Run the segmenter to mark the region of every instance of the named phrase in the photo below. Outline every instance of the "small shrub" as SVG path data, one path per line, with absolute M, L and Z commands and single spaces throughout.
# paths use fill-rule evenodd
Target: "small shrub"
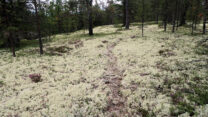
M 206 47 L 200 46 L 196 48 L 195 52 L 200 55 L 208 55 L 208 48 Z
M 168 49 L 164 49 L 166 50 L 160 50 L 159 52 L 160 56 L 166 57 L 175 56 L 175 53 L 172 51 Z
M 97 48 L 103 48 L 105 46 L 101 45 L 98 45 Z
M 33 82 L 37 83 L 42 81 L 41 76 L 40 74 L 30 74 L 29 77 Z
M 65 46 L 62 46 L 58 47 L 51 47 L 47 49 L 48 51 L 52 52 L 65 53 L 69 52 L 70 51 L 74 49 L 72 48 L 70 48 Z
M 194 102 L 198 105 L 203 105 L 208 104 L 208 92 L 207 88 L 208 90 L 208 86 L 192 86 L 195 94 L 190 93 L 188 97 L 189 100 Z
M 84 45 L 82 41 L 79 42 L 75 44 L 75 48 L 77 49 L 84 46 Z
M 170 108 L 171 117 L 172 116 L 178 116 L 187 112 L 188 112 L 190 116 L 192 116 L 196 114 L 194 106 L 192 106 L 192 105 L 185 102 L 181 102 L 177 104 L 175 109 L 174 107 Z
M 58 47 L 50 47 L 46 49 L 46 55 L 56 55 L 60 56 L 65 53 L 67 53 L 73 50 L 74 49 L 66 46 L 60 46 Z
M 103 41 L 101 42 L 103 43 L 107 43 L 109 42 L 105 40 Z
M 206 39 L 201 41 L 200 41 L 197 45 L 195 49 L 196 49 L 195 52 L 200 55 L 208 55 L 208 40 L 207 42 L 208 39 Z
M 3 87 L 4 83 L 3 81 L 0 81 L 0 87 Z
M 142 108 L 139 108 L 138 110 L 139 114 L 143 117 L 155 117 L 155 114 L 154 113 Z

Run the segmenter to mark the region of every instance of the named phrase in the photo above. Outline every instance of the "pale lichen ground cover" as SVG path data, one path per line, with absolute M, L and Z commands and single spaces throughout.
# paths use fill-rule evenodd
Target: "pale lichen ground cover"
M 195 53 L 194 48 L 196 45 L 203 37 L 193 37 L 179 33 L 179 34 L 164 33 L 157 25 L 149 25 L 145 27 L 145 37 L 141 37 L 141 31 L 137 26 L 132 26 L 130 30 L 120 30 L 112 26 L 104 26 L 95 28 L 95 32 L 96 36 L 91 37 L 84 35 L 84 31 L 79 31 L 69 35 L 57 35 L 55 41 L 52 42 L 45 45 L 45 51 L 49 48 L 61 47 L 62 46 L 73 49 L 68 52 L 63 53 L 60 55 L 45 55 L 40 57 L 38 54 L 38 48 L 28 48 L 17 51 L 17 55 L 20 54 L 23 55 L 13 59 L 10 53 L 0 50 L 0 81 L 3 81 L 3 85 L 0 88 L 0 116 L 2 117 L 12 115 L 12 116 L 17 115 L 23 117 L 34 117 L 49 116 L 53 117 L 80 116 L 106 116 L 110 113 L 107 112 L 108 104 L 108 97 L 110 90 L 103 80 L 102 76 L 106 69 L 107 59 L 106 54 L 107 50 L 104 41 L 113 42 L 119 42 L 112 51 L 117 58 L 117 63 L 121 69 L 125 70 L 123 79 L 121 93 L 126 99 L 125 107 L 128 113 L 127 116 L 143 116 L 147 115 L 160 117 L 163 116 L 170 116 L 171 114 L 170 108 L 175 106 L 173 103 L 169 92 L 175 92 L 180 85 L 172 84 L 170 90 L 164 89 L 166 79 L 180 78 L 180 71 L 173 71 L 161 70 L 160 65 L 166 63 L 164 66 L 171 67 L 173 70 L 176 66 L 176 62 L 183 62 L 201 59 L 206 59 L 207 56 L 199 55 Z M 40 74 L 43 81 L 36 83 L 32 82 L 28 75 L 36 73 Z M 83 43 L 83 47 L 75 48 L 73 44 L 69 44 L 70 40 L 75 40 L 77 39 L 81 39 Z M 202 116 L 207 114 L 206 106 L 196 106 L 196 111 L 202 115 Z M 200 69 L 200 75 L 205 76 L 206 74 L 206 69 Z M 24 55 L 21 53 L 29 53 L 31 52 L 37 52 L 34 54 Z M 180 116 L 189 116 L 187 113 Z M 166 50 L 169 52 L 164 53 Z M 192 67 L 191 65 L 187 67 Z

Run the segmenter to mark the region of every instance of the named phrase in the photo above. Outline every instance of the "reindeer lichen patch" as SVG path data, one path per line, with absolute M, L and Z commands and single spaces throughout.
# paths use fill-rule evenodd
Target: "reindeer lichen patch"
M 47 48 L 57 48 L 57 52 L 61 53 L 63 56 L 48 56 L 48 55 L 39 57 L 35 55 L 22 56 L 15 58 L 11 58 L 11 60 L 6 62 L 2 61 L 0 67 L 2 74 L 0 74 L 0 80 L 4 81 L 5 85 L 0 89 L 0 104 L 0 116 L 5 116 L 18 114 L 20 116 L 62 116 L 89 115 L 93 116 L 102 115 L 103 110 L 106 108 L 107 104 L 106 105 L 107 100 L 106 96 L 107 89 L 101 80 L 100 77 L 104 71 L 106 61 L 104 57 L 98 55 L 103 55 L 104 48 L 100 48 L 96 50 L 94 49 L 103 42 L 99 40 L 91 40 L 84 42 L 84 46 L 80 48 L 74 49 L 70 49 L 70 54 L 67 52 L 69 48 L 76 48 L 71 45 L 63 44 L 61 39 L 51 43 Z M 32 83 L 29 77 L 37 77 L 30 75 L 35 73 L 41 74 L 42 81 L 37 83 Z M 6 53 L 1 56 L 3 58 L 9 56 Z M 20 50 L 16 53 L 25 52 L 25 50 Z M 63 38 L 65 37 L 60 35 L 56 38 Z M 33 50 L 35 48 L 29 48 L 29 50 Z
M 163 32 L 157 25 L 151 25 L 145 26 L 145 30 L 144 37 L 141 36 L 141 30 L 136 26 L 131 26 L 130 30 L 120 30 L 112 25 L 108 26 L 95 27 L 95 35 L 91 37 L 87 35 L 85 31 L 81 30 L 68 35 L 57 35 L 53 41 L 44 45 L 45 55 L 39 57 L 38 48 L 33 47 L 25 49 L 18 50 L 16 58 L 9 57 L 8 51 L 0 50 L 0 65 L 0 116 L 50 116 L 54 117 L 61 116 L 96 116 L 103 117 L 114 114 L 109 113 L 115 111 L 117 115 L 142 116 L 146 115 L 153 116 L 188 116 L 192 114 L 203 116 L 207 115 L 207 85 L 207 55 L 204 54 L 204 48 L 197 45 L 202 41 L 203 37 L 194 37 L 178 33 L 172 34 Z M 33 82 L 29 77 L 30 75 L 36 77 L 41 76 L 41 81 Z M 113 49 L 108 48 L 112 43 Z M 200 47 L 200 52 L 195 50 Z M 118 98 L 112 100 L 113 96 Z
M 146 37 L 131 38 L 131 33 L 125 32 L 127 33 L 126 38 L 118 44 L 115 48 L 115 52 L 118 57 L 119 55 L 119 65 L 126 69 L 125 74 L 125 78 L 124 78 L 122 83 L 126 88 L 123 92 L 127 97 L 128 109 L 129 107 L 128 112 L 132 114 L 132 116 L 134 115 L 142 109 L 146 110 L 147 112 L 154 113 L 161 116 L 168 115 L 169 113 L 170 102 L 170 98 L 163 94 L 158 92 L 153 86 L 154 83 L 158 88 L 161 84 L 162 86 L 162 80 L 158 78 L 153 78 L 154 74 L 158 73 L 160 71 L 154 67 L 156 62 L 160 60 L 162 58 L 158 55 L 158 51 L 161 47 L 161 44 L 156 41 L 153 37 L 157 37 L 159 35 L 153 35 L 149 33 L 146 35 L 151 35 L 147 37 Z M 152 31 L 152 28 L 156 28 L 157 27 L 150 27 L 150 31 Z

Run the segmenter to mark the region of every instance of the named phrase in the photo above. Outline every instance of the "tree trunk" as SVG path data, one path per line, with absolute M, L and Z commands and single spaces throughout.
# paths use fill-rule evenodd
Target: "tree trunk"
M 61 25 L 60 12 L 60 8 L 58 8 L 58 32 L 61 33 L 62 33 Z
M 123 0 L 123 26 L 126 26 L 126 2 L 127 1 Z
M 159 0 L 156 0 L 156 22 L 158 25 L 159 19 L 159 10 L 158 12 L 159 6 Z
M 176 24 L 176 32 L 178 30 L 179 24 L 179 19 L 177 19 Z
M 189 4 L 185 2 L 187 1 L 182 0 L 184 1 L 181 1 L 186 3 L 183 3 L 183 7 L 184 7 L 181 14 L 180 18 L 180 22 L 179 26 L 182 26 L 186 24 L 186 15 L 189 5 Z
M 93 26 L 92 13 L 92 2 L 94 1 L 90 0 L 89 1 L 87 0 L 88 12 L 88 19 L 89 25 L 88 29 L 89 27 L 88 31 L 89 29 L 89 34 L 90 36 L 93 35 Z
M 15 51 L 15 47 L 14 40 L 13 32 L 10 32 L 9 37 L 9 39 L 11 43 L 11 48 L 13 57 L 16 57 Z
M 57 20 L 58 33 L 63 33 L 64 31 L 62 25 L 61 11 L 62 9 L 61 10 L 62 5 L 62 1 L 60 0 L 56 0 L 57 16 L 58 19 Z
M 179 0 L 178 3 L 177 11 L 176 24 L 176 30 L 178 30 L 180 17 L 180 13 L 181 5 L 181 1 Z
M 15 46 L 14 37 L 14 33 L 13 32 L 15 31 L 12 30 L 7 31 L 9 32 L 8 39 L 10 43 L 10 47 L 12 52 L 13 57 L 16 57 L 15 50 Z M 8 20 L 12 17 L 8 17 L 7 13 L 6 16 L 6 21 L 7 19 L 6 23 L 7 21 L 7 26 L 11 27 L 10 26 L 12 27 L 11 20 Z M 13 2 L 14 1 L 10 0 L 11 9 L 13 9 Z
M 125 28 L 128 29 L 129 29 L 129 13 L 128 4 L 128 0 L 126 0 L 125 6 L 126 12 L 126 23 Z
M 43 46 L 41 36 L 40 24 L 40 20 L 38 12 L 37 3 L 37 2 L 38 1 L 34 0 L 33 1 L 35 7 L 36 21 L 37 29 L 39 40 L 40 53 L 42 56 L 43 52 Z
M 7 11 L 6 8 L 6 1 L 4 0 L 2 0 L 1 6 L 2 8 L 1 13 L 3 18 L 5 18 L 5 20 L 2 20 L 2 24 L 5 24 L 7 28 L 8 26 L 9 28 L 9 23 L 8 19 L 9 19 L 7 14 L 6 11 Z M 7 40 L 5 40 L 3 45 L 5 45 L 5 47 L 10 47 L 11 49 L 11 44 L 8 31 L 5 31 L 7 32 L 3 32 L 5 33 L 4 36 L 4 38 Z
M 173 24 L 172 31 L 174 34 L 175 30 L 176 19 L 177 13 L 178 1 L 179 0 L 174 0 L 176 1 L 175 5 L 175 9 L 173 19 Z
M 163 20 L 164 26 L 164 30 L 166 33 L 167 27 L 167 16 L 168 4 L 167 0 L 165 0 L 165 6 L 164 13 L 165 11 L 164 16 L 164 22 Z
M 156 24 L 160 23 L 159 22 L 159 15 L 157 13 L 156 20 Z
M 193 17 L 192 26 L 192 30 L 191 34 L 193 35 L 194 33 L 194 29 L 195 17 Z
M 2 22 L 4 25 L 5 23 L 8 28 L 8 17 L 6 11 L 6 1 L 4 0 L 2 0 L 1 5 L 2 8 L 1 13 L 3 18 L 5 18 L 5 20 L 2 20 Z
M 206 34 L 206 16 L 204 16 L 203 21 L 203 34 Z
M 207 17 L 208 12 L 207 14 L 208 10 L 208 0 L 204 0 L 204 12 L 203 25 L 203 34 L 206 34 L 206 27 L 207 19 L 208 15 Z
M 194 26 L 194 30 L 198 29 L 197 28 L 197 24 L 198 20 L 197 22 L 197 16 L 195 19 Z
M 144 0 L 142 0 L 142 38 L 144 35 Z

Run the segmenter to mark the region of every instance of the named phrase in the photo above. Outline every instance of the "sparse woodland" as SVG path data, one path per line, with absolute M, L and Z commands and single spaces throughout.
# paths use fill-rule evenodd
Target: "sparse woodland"
M 112 117 L 173 117 L 177 116 L 182 117 L 208 117 L 208 23 L 208 0 L 0 0 L 0 117 Z

